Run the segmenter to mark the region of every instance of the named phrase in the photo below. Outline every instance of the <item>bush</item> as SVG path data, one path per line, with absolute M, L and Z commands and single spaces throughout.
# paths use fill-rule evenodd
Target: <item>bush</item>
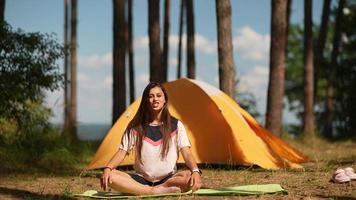
M 0 98 L 0 155 L 1 169 L 16 170 L 26 170 L 34 168 L 49 169 L 55 168 L 64 169 L 72 168 L 77 163 L 75 156 L 72 152 L 70 139 L 66 138 L 59 133 L 61 131 L 50 126 L 49 119 L 52 110 L 43 106 L 44 90 L 55 90 L 62 86 L 63 80 L 63 76 L 59 71 L 57 60 L 64 56 L 64 48 L 55 38 L 55 34 L 44 34 L 37 32 L 31 33 L 27 33 L 20 29 L 14 31 L 8 23 L 0 24 L 0 89 L 1 93 Z
M 19 29 L 15 31 L 11 26 L 5 23 L 0 25 L 0 89 L 1 93 L 0 98 L 0 117 L 15 120 L 20 127 L 24 124 L 33 124 L 31 120 L 35 113 L 29 113 L 29 111 L 34 112 L 33 106 L 41 105 L 43 103 L 44 93 L 45 90 L 55 90 L 62 86 L 63 80 L 63 76 L 59 71 L 57 60 L 64 56 L 64 48 L 56 40 L 53 34 L 43 34 L 38 32 L 32 33 L 27 33 Z M 46 112 L 43 106 L 43 110 L 37 110 L 40 112 Z M 46 122 L 49 120 L 42 120 Z
M 55 147 L 57 148 L 53 148 L 51 151 L 45 152 L 43 153 L 40 159 L 37 164 L 38 165 L 42 168 L 47 170 L 50 171 L 54 169 L 61 170 L 69 170 L 71 169 L 78 163 L 76 158 L 75 157 L 67 148 L 63 147 Z
M 21 129 L 15 134 L 7 134 L 5 133 L 0 135 L 0 154 L 1 170 L 12 171 L 21 171 L 42 170 L 55 172 L 59 172 L 65 170 L 74 170 L 77 166 L 80 155 L 80 153 L 74 153 L 72 146 L 74 146 L 69 138 L 61 134 L 59 129 L 49 126 L 42 126 L 34 123 L 32 126 L 28 125 L 26 129 Z M 5 127 L 10 126 L 8 121 L 6 124 L 3 119 L 1 127 Z

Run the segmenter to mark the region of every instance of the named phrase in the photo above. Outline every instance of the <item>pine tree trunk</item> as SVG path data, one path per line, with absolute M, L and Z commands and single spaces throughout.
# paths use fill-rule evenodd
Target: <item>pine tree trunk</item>
M 287 7 L 286 22 L 286 34 L 285 39 L 286 37 L 285 46 L 285 54 L 286 56 L 288 52 L 287 48 L 288 50 L 287 46 L 288 48 L 288 37 L 289 33 L 290 21 L 291 14 L 292 8 L 291 10 L 292 6 L 292 0 L 287 0 Z
M 135 100 L 135 81 L 134 76 L 135 78 L 134 67 L 134 62 L 133 43 L 133 30 L 132 26 L 133 22 L 132 11 L 132 1 L 134 0 L 128 0 L 128 44 L 129 62 L 129 73 L 130 99 L 130 103 L 133 103 Z
M 187 77 L 193 79 L 195 79 L 195 37 L 194 13 L 193 0 L 186 0 L 187 18 Z
M 334 104 L 334 87 L 336 76 L 337 64 L 338 66 L 337 59 L 338 55 L 340 51 L 341 35 L 341 24 L 343 16 L 343 10 L 345 6 L 345 0 L 340 0 L 339 3 L 338 8 L 335 25 L 335 30 L 333 40 L 333 46 L 331 58 L 330 72 L 328 73 L 329 77 L 327 79 L 326 100 L 325 119 L 325 123 L 323 132 L 326 137 L 331 138 L 333 135 L 333 126 Z
M 216 11 L 217 21 L 218 49 L 219 71 L 219 79 L 220 89 L 228 95 L 233 99 L 235 99 L 235 68 L 233 56 L 232 34 L 231 27 L 231 7 L 230 0 L 216 0 Z
M 314 79 L 313 55 L 313 43 L 312 20 L 312 0 L 305 0 L 304 3 L 304 104 L 303 127 L 303 133 L 305 138 L 310 138 L 314 137 L 315 126 L 314 107 L 314 82 L 313 77 Z
M 3 22 L 4 24 L 5 16 L 5 0 L 0 0 L 0 26 Z
M 113 42 L 114 42 L 113 47 L 113 116 L 112 123 L 113 125 L 116 121 L 125 110 L 126 108 L 126 92 L 125 71 L 125 58 L 126 44 L 126 40 L 125 33 L 126 35 L 125 14 L 125 0 L 113 0 Z
M 69 111 L 70 107 L 68 106 L 70 105 L 69 80 L 70 74 L 68 62 L 69 61 L 68 56 L 69 51 L 68 46 L 69 48 L 68 39 L 69 34 L 68 23 L 68 15 L 69 17 L 68 8 L 68 0 L 64 0 L 64 46 L 65 50 L 64 59 L 64 110 L 63 127 L 64 131 L 69 129 L 69 118 L 70 120 Z
M 150 81 L 155 81 L 162 82 L 163 80 L 163 73 L 161 61 L 161 57 L 160 36 L 160 24 L 159 9 L 160 1 L 158 0 L 148 0 L 149 12 L 148 11 L 149 24 L 148 28 L 149 36 L 149 44 L 150 66 Z
M 274 134 L 280 137 L 282 126 L 282 118 L 283 106 L 284 90 L 285 68 L 285 56 L 286 34 L 286 17 L 287 1 L 283 0 L 272 0 L 272 8 L 271 31 L 270 61 L 269 83 L 268 88 L 267 104 L 266 123 L 266 128 Z
M 322 14 L 321 25 L 317 43 L 317 46 L 315 51 L 315 55 L 314 76 L 314 103 L 317 102 L 317 94 L 318 86 L 319 74 L 319 70 L 322 66 L 326 64 L 323 54 L 324 52 L 326 41 L 329 21 L 330 7 L 331 0 L 324 0 L 324 2 Z
M 181 0 L 180 8 L 180 12 L 179 29 L 179 38 L 178 49 L 178 53 L 177 60 L 178 58 L 177 65 L 177 79 L 180 79 L 181 77 L 181 66 L 182 44 L 182 40 L 183 26 L 184 22 L 185 4 L 185 0 Z
M 71 75 L 70 82 L 70 114 L 70 118 L 69 123 L 70 131 L 73 135 L 74 138 L 76 138 L 77 128 L 77 0 L 72 0 L 71 3 L 71 56 L 70 60 L 71 70 L 70 77 Z
M 164 32 L 163 51 L 163 73 L 163 77 L 162 81 L 165 82 L 167 81 L 168 71 L 168 64 L 169 46 L 169 40 L 170 22 L 169 23 L 170 15 L 170 0 L 165 0 L 165 4 L 164 23 Z

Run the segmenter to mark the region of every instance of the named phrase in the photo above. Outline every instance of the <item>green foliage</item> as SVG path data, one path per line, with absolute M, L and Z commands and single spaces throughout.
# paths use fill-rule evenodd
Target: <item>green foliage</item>
M 38 125 L 38 123 L 28 124 L 26 129 L 21 129 L 17 128 L 13 121 L 8 121 L 0 117 L 0 171 L 21 171 L 25 172 L 34 171 L 44 171 L 53 173 L 72 172 L 77 172 L 83 168 L 90 160 L 100 142 L 93 142 L 72 140 L 68 135 L 61 133 L 59 129 L 49 125 L 47 126 Z
M 72 186 L 71 188 L 70 184 L 66 184 L 64 187 L 63 192 L 62 191 L 63 196 L 68 197 L 69 198 L 73 196 Z
M 21 130 L 20 133 L 14 134 L 4 134 L 0 135 L 0 161 L 2 164 L 1 169 L 18 170 L 24 170 L 28 168 L 36 168 L 50 171 L 53 170 L 65 170 L 73 168 L 78 163 L 76 156 L 72 152 L 70 140 L 61 134 L 59 130 L 49 126 L 45 128 L 37 125 L 28 126 L 26 130 Z
M 76 159 L 73 155 L 67 148 L 63 147 L 59 147 L 47 152 L 44 152 L 40 159 L 38 163 L 42 168 L 46 168 L 47 170 L 51 170 L 51 169 L 54 165 L 58 169 L 69 169 L 77 164 L 77 160 Z
M 356 10 L 356 3 L 350 1 L 347 6 L 351 14 L 344 16 L 342 23 L 342 29 L 343 37 L 342 48 L 338 57 L 337 74 L 335 83 L 334 108 L 334 129 L 338 137 L 351 137 L 356 135 L 356 108 L 355 104 L 356 96 L 356 90 L 354 86 L 356 85 L 356 56 L 355 52 L 356 40 Z M 297 114 L 298 118 L 301 119 L 303 110 L 303 73 L 303 31 L 302 26 L 296 25 L 291 25 L 288 37 L 288 49 L 286 65 L 286 73 L 285 92 L 289 105 L 289 109 Z M 318 132 L 324 124 L 325 98 L 326 84 L 328 80 L 328 75 L 330 71 L 331 56 L 334 22 L 336 13 L 334 8 L 331 13 L 329 28 L 325 51 L 323 53 L 326 61 L 320 66 L 318 81 L 316 85 L 317 91 L 315 102 L 315 112 Z M 313 27 L 314 31 L 314 45 L 316 45 L 319 31 L 317 27 Z M 291 128 L 295 131 L 300 132 L 300 124 L 293 124 Z
M 286 61 L 285 90 L 286 98 L 289 104 L 289 109 L 297 114 L 297 118 L 301 119 L 303 114 L 304 92 L 304 44 L 304 31 L 301 25 L 291 25 L 290 28 L 288 38 L 287 56 Z M 322 107 L 324 102 L 325 96 L 325 90 L 326 86 L 325 77 L 325 73 L 328 69 L 328 65 L 322 65 L 320 71 L 318 82 L 316 86 L 318 92 L 316 95 L 315 104 L 317 108 Z M 316 46 L 319 27 L 315 26 L 313 35 L 314 41 L 314 46 Z M 316 115 L 319 119 L 321 115 L 320 110 L 316 109 Z M 294 126 L 293 130 L 301 130 L 296 123 Z M 328 56 L 331 52 L 330 49 L 326 49 L 325 51 Z M 328 38 L 328 42 L 330 42 L 332 38 Z M 331 36 L 330 32 L 328 35 Z
M 262 118 L 261 117 L 261 115 L 259 112 L 257 108 L 257 103 L 256 98 L 252 93 L 248 92 L 238 92 L 236 96 L 236 98 L 240 106 L 244 109 L 255 118 L 258 119 Z
M 8 24 L 0 25 L 0 164 L 0 171 L 48 171 L 52 173 L 77 170 L 83 162 L 87 165 L 89 154 L 91 157 L 98 144 L 79 141 L 69 137 L 67 134 L 61 134 L 60 130 L 52 126 L 49 121 L 51 110 L 43 105 L 44 95 L 44 91 L 52 91 L 57 89 L 62 86 L 64 76 L 60 74 L 57 60 L 64 56 L 64 49 L 54 38 L 54 34 L 26 33 L 20 29 L 15 31 Z
M 291 25 L 290 28 L 288 38 L 287 57 L 285 79 L 285 86 L 286 96 L 288 101 L 290 105 L 290 110 L 297 112 L 300 116 L 301 111 L 303 95 L 303 30 L 300 26 L 296 25 Z
M 54 35 L 37 33 L 26 33 L 20 29 L 15 31 L 9 25 L 5 24 L 0 27 L 0 89 L 1 93 L 0 98 L 0 117 L 11 119 L 15 119 L 19 125 L 33 123 L 30 121 L 35 120 L 39 117 L 39 113 L 29 112 L 34 110 L 33 107 L 42 104 L 44 96 L 44 91 L 48 90 L 52 91 L 60 87 L 64 77 L 59 73 L 59 68 L 56 61 L 64 55 L 64 48 L 54 39 Z M 37 112 L 47 112 L 45 109 Z
M 5 118 L 1 118 L 0 116 L 0 135 L 2 135 L 2 136 L 7 138 L 12 135 L 15 134 L 17 129 L 16 122 L 13 121 L 15 120 L 6 120 Z
M 294 24 L 293 23 L 290 27 L 288 38 L 286 61 L 285 87 L 285 91 L 286 99 L 288 103 L 288 109 L 296 114 L 296 116 L 299 121 L 291 124 L 288 124 L 286 128 L 287 131 L 295 135 L 299 135 L 302 131 L 301 122 L 302 117 L 304 109 L 303 110 L 304 98 L 304 31 L 302 26 Z M 326 65 L 322 65 L 319 73 L 319 77 L 318 82 L 316 86 L 317 90 L 316 98 L 314 103 L 316 108 L 315 113 L 317 124 L 317 132 L 319 132 L 319 124 L 321 127 L 321 118 L 323 110 L 322 110 L 325 98 L 325 88 L 326 84 L 325 79 L 325 71 L 328 70 Z M 314 46 L 316 46 L 317 41 L 316 40 L 319 31 L 319 27 L 314 26 L 313 29 Z M 326 54 L 330 54 L 330 49 L 326 49 Z M 328 41 L 332 41 L 330 37 Z
M 337 73 L 337 80 L 335 83 L 336 90 L 335 99 L 336 118 L 337 124 L 336 128 L 338 132 L 342 133 L 340 137 L 356 136 L 356 104 L 355 106 L 356 98 L 356 54 L 355 50 L 356 44 L 356 1 L 349 1 L 347 7 L 349 10 L 349 14 L 344 15 L 342 23 L 342 30 L 343 35 L 342 40 L 342 47 L 340 55 L 338 60 Z

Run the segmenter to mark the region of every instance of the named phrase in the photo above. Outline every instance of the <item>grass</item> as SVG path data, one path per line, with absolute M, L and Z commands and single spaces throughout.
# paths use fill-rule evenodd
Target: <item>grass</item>
M 281 194 L 275 195 L 246 196 L 244 197 L 236 196 L 220 197 L 194 197 L 194 199 L 356 199 L 356 181 L 343 184 L 337 184 L 330 182 L 331 174 L 339 167 L 343 167 L 350 166 L 356 169 L 356 141 L 342 141 L 332 143 L 318 139 L 308 143 L 304 144 L 292 140 L 288 142 L 301 151 L 311 157 L 312 161 L 303 165 L 304 169 L 295 170 L 283 169 L 275 171 L 266 170 L 258 168 L 241 168 L 237 169 L 209 168 L 203 169 L 203 182 L 205 187 L 220 187 L 238 185 L 275 183 L 279 184 L 289 192 L 286 196 Z M 0 174 L 0 199 L 73 199 L 73 194 L 80 193 L 91 189 L 100 190 L 99 178 L 100 176 L 100 171 L 83 172 L 80 177 L 78 172 L 74 175 L 67 174 L 61 175 L 55 172 L 45 173 L 41 172 Z M 178 199 L 189 199 L 193 197 L 179 197 Z M 82 162 L 82 168 L 85 162 Z

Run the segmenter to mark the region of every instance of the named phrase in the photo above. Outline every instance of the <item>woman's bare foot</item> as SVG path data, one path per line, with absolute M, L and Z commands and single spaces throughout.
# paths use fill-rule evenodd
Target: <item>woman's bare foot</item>
M 158 194 L 173 193 L 180 193 L 181 191 L 182 190 L 178 187 L 173 186 L 171 187 L 160 186 L 156 186 L 152 188 L 152 193 L 154 194 Z

